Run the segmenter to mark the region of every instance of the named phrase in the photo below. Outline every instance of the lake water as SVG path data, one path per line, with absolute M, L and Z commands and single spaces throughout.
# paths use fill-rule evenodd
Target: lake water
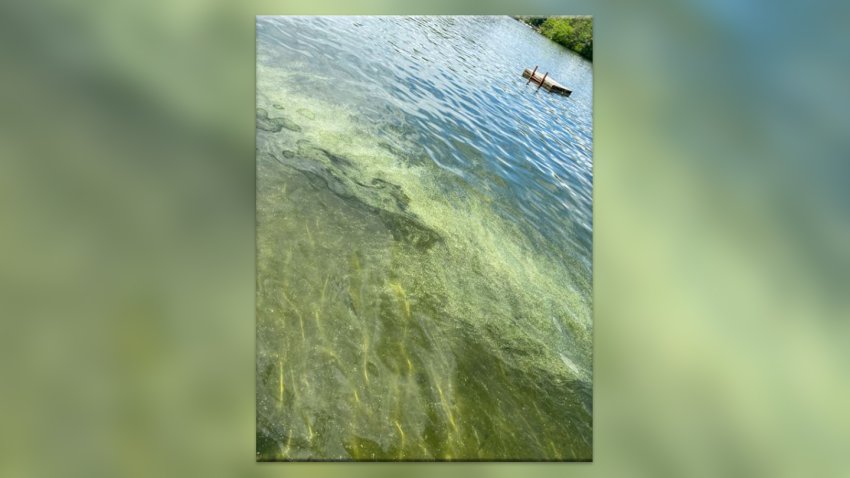
M 592 455 L 592 64 L 509 17 L 257 17 L 257 217 L 257 460 L 590 460 Z M 521 71 L 536 66 L 573 91 L 568 98 L 526 84 Z

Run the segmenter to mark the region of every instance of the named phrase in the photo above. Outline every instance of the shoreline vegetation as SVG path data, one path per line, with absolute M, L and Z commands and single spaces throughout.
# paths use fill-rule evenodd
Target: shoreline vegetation
M 553 41 L 577 53 L 584 58 L 592 62 L 593 58 L 592 23 L 592 17 L 588 16 L 565 17 L 561 16 L 546 17 L 542 16 L 514 16 L 515 19 L 530 26 L 539 33 Z

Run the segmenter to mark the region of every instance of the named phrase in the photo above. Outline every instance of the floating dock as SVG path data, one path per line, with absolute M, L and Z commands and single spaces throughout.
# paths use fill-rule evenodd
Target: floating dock
M 548 76 L 548 72 L 544 74 L 537 73 L 537 66 L 533 70 L 528 68 L 524 70 L 522 77 L 529 78 L 528 83 L 534 82 L 534 83 L 538 84 L 538 90 L 540 86 L 551 93 L 556 93 L 565 96 L 570 96 L 571 90 L 558 83 Z

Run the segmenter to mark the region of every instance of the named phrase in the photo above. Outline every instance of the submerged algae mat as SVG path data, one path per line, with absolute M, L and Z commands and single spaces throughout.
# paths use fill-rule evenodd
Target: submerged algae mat
M 573 272 L 582 266 L 506 220 L 486 194 L 470 190 L 456 177 L 428 161 L 419 160 L 417 148 L 401 131 L 373 131 L 343 107 L 276 88 L 279 71 L 258 66 L 257 121 L 257 355 L 256 359 L 257 459 L 261 461 L 310 460 L 589 460 L 592 456 L 592 332 L 589 278 Z

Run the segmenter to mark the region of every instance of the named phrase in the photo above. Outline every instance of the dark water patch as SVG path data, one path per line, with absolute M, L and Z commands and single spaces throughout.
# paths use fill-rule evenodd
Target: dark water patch
M 443 240 L 437 232 L 425 225 L 418 219 L 414 216 L 394 213 L 384 210 L 379 210 L 378 213 L 382 221 L 393 236 L 394 240 L 409 244 L 421 250 L 427 250 Z
M 354 168 L 354 163 L 350 160 L 346 158 L 336 154 L 332 153 L 326 149 L 322 148 L 315 148 L 319 151 L 325 155 L 325 157 L 329 159 L 331 163 L 339 167 L 350 168 Z
M 378 194 L 374 194 L 380 207 L 384 209 L 391 210 L 395 209 L 402 212 L 406 211 L 410 203 L 410 199 L 400 186 L 378 178 L 374 178 L 369 183 L 365 183 L 357 179 L 352 179 L 356 184 L 363 188 L 376 190 Z
M 354 193 L 345 180 L 334 174 L 329 168 L 313 165 L 309 168 L 297 168 L 307 179 L 309 183 L 317 191 L 328 190 L 341 199 L 349 201 L 351 206 L 365 211 L 374 216 L 378 217 L 396 241 L 408 244 L 420 250 L 427 250 L 443 240 L 438 233 L 421 222 L 421 220 L 411 213 L 391 211 L 374 206 L 371 202 L 377 202 L 366 200 L 360 195 Z
M 309 184 L 316 190 L 328 190 L 340 198 L 350 202 L 352 206 L 368 212 L 381 220 L 396 241 L 403 242 L 421 250 L 429 249 L 442 240 L 441 235 L 426 225 L 414 214 L 407 210 L 411 200 L 400 186 L 379 178 L 373 178 L 367 182 L 360 181 L 353 161 L 322 148 L 307 148 L 304 143 L 298 154 L 310 155 L 310 151 L 316 151 L 328 159 L 332 166 L 325 166 L 318 162 L 303 158 L 288 150 L 284 150 L 280 156 L 275 156 L 279 163 L 291 167 L 305 175 Z
M 306 178 L 316 191 L 328 190 L 340 198 L 346 200 L 353 201 L 351 206 L 362 208 L 367 205 L 358 200 L 341 179 L 331 173 L 327 168 L 317 167 L 311 170 L 305 169 L 298 170 L 307 177 Z
M 379 178 L 375 178 L 370 182 L 374 187 L 385 191 L 391 195 L 395 200 L 396 204 L 400 210 L 404 211 L 410 203 L 410 199 L 400 186 L 386 181 Z
M 282 117 L 270 117 L 267 111 L 262 108 L 257 108 L 256 127 L 261 130 L 275 133 L 286 129 L 290 131 L 297 132 L 301 132 L 301 127 L 292 121 Z

